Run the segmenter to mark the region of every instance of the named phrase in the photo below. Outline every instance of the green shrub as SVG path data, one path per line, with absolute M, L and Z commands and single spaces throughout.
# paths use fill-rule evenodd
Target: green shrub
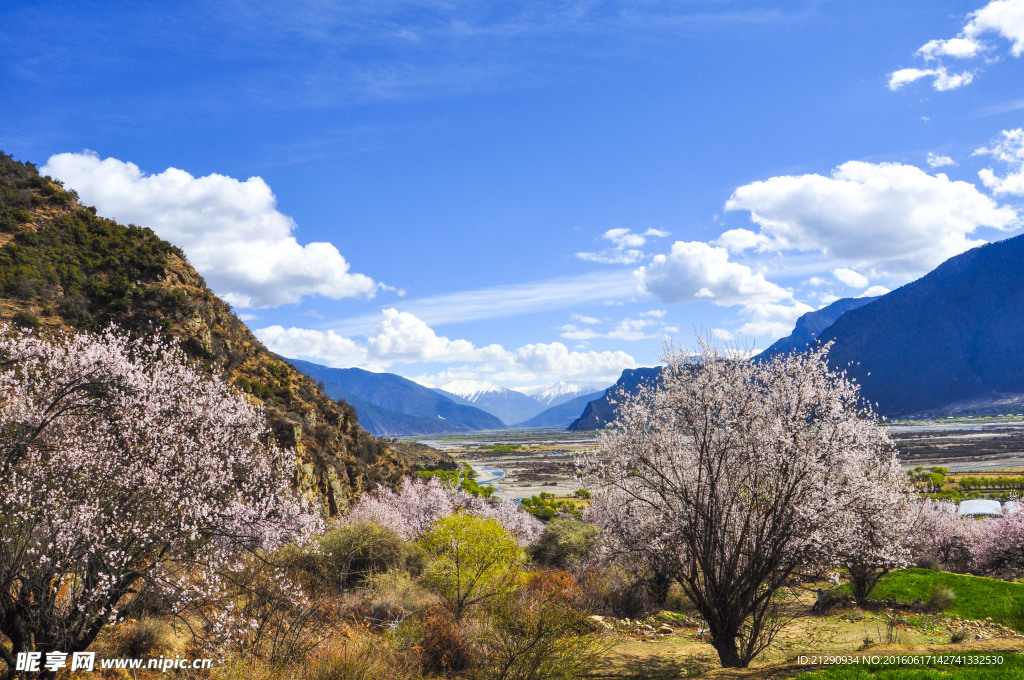
M 574 517 L 578 519 L 582 516 L 582 510 L 572 500 L 556 500 L 556 495 L 548 492 L 541 492 L 541 494 L 522 499 L 521 506 L 526 510 L 543 521 L 549 521 L 560 515 Z
M 12 322 L 15 326 L 29 328 L 38 328 L 39 324 L 37 317 L 26 311 L 20 310 L 12 316 Z
M 926 601 L 926 605 L 929 610 L 937 612 L 942 612 L 952 607 L 956 600 L 956 593 L 950 588 L 943 586 L 938 586 L 932 592 Z
M 427 609 L 437 604 L 439 600 L 438 596 L 425 588 L 404 569 L 393 569 L 388 571 L 375 573 L 366 578 L 363 584 L 367 599 L 366 604 L 372 621 L 381 626 L 393 627 L 394 623 L 402 620 L 413 612 Z
M 595 525 L 585 523 L 570 517 L 566 518 L 554 519 L 546 525 L 540 539 L 531 548 L 531 556 L 537 562 L 545 565 L 563 568 L 572 568 L 586 562 L 592 557 L 598 540 L 599 530 Z
M 469 607 L 512 591 L 527 562 L 525 551 L 519 547 L 515 540 L 496 520 L 460 513 L 437 520 L 432 530 L 421 539 L 421 544 L 428 556 L 424 577 L 426 581 L 434 590 L 448 601 L 458 620 Z
M 479 676 L 499 680 L 568 680 L 589 675 L 594 669 L 608 646 L 603 639 L 591 633 L 586 615 L 577 611 L 560 590 L 542 587 L 523 589 L 507 597 L 495 598 L 488 607 L 487 661 Z
M 480 486 L 475 479 L 477 473 L 467 464 L 463 463 L 463 469 L 450 470 L 440 468 L 420 471 L 416 473 L 426 481 L 436 477 L 445 487 L 454 488 L 457 483 L 462 490 L 474 496 L 489 498 L 494 494 L 495 488 L 490 485 Z
M 284 556 L 287 565 L 304 573 L 306 583 L 315 591 L 344 589 L 357 585 L 372 575 L 405 565 L 406 543 L 392 530 L 370 521 L 343 525 L 329 529 L 310 546 L 301 549 L 293 548 Z

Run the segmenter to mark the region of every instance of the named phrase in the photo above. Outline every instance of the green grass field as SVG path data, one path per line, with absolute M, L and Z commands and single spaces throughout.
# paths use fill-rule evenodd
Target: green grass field
M 1024 654 L 993 652 L 960 654 L 953 652 L 946 657 L 955 660 L 958 655 L 962 661 L 966 658 L 981 659 L 998 657 L 1002 659 L 1002 663 L 976 664 L 934 664 L 902 666 L 888 664 L 876 664 L 836 665 L 820 671 L 803 673 L 795 676 L 795 680 L 992 680 L 1018 680 L 1024 677 Z
M 993 621 L 1024 632 L 1024 584 L 1007 582 L 994 579 L 916 568 L 912 568 L 892 573 L 883 578 L 871 595 L 872 599 L 882 599 L 893 598 L 904 603 L 913 603 L 919 598 L 926 601 L 937 587 L 946 587 L 956 593 L 956 600 L 947 613 L 964 619 L 983 620 L 989 616 Z

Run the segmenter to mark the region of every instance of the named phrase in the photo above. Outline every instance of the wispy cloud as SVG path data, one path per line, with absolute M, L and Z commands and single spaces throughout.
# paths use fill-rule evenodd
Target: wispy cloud
M 411 313 L 432 327 L 452 323 L 507 317 L 570 308 L 588 303 L 629 298 L 637 294 L 637 286 L 632 271 L 626 270 L 592 273 L 569 277 L 561 277 L 542 281 L 483 288 L 402 301 L 391 305 L 400 311 Z M 320 328 L 331 328 L 344 335 L 359 335 L 365 333 L 380 317 L 375 313 L 322 324 Z

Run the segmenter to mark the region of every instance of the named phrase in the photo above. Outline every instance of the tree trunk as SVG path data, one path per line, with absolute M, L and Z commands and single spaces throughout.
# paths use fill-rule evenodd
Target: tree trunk
M 737 644 L 737 636 L 735 632 L 723 632 L 718 634 L 712 633 L 711 643 L 719 655 L 721 665 L 725 668 L 745 668 L 750 662 L 744 663 L 741 659 Z

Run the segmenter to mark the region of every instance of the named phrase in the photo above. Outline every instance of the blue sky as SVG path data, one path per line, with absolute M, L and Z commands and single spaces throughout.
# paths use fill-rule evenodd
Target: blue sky
M 665 338 L 692 346 L 694 329 L 749 348 L 761 348 L 790 330 L 797 316 L 835 299 L 896 288 L 973 245 L 1018 234 L 1024 225 L 1024 0 L 927 1 L 501 2 L 394 0 L 335 2 L 14 2 L 0 9 L 0 148 L 57 176 L 110 218 L 147 225 L 185 249 L 191 261 L 272 350 L 322 363 L 391 371 L 437 386 L 461 377 L 526 387 L 560 379 L 610 383 L 625 367 L 656 364 Z

